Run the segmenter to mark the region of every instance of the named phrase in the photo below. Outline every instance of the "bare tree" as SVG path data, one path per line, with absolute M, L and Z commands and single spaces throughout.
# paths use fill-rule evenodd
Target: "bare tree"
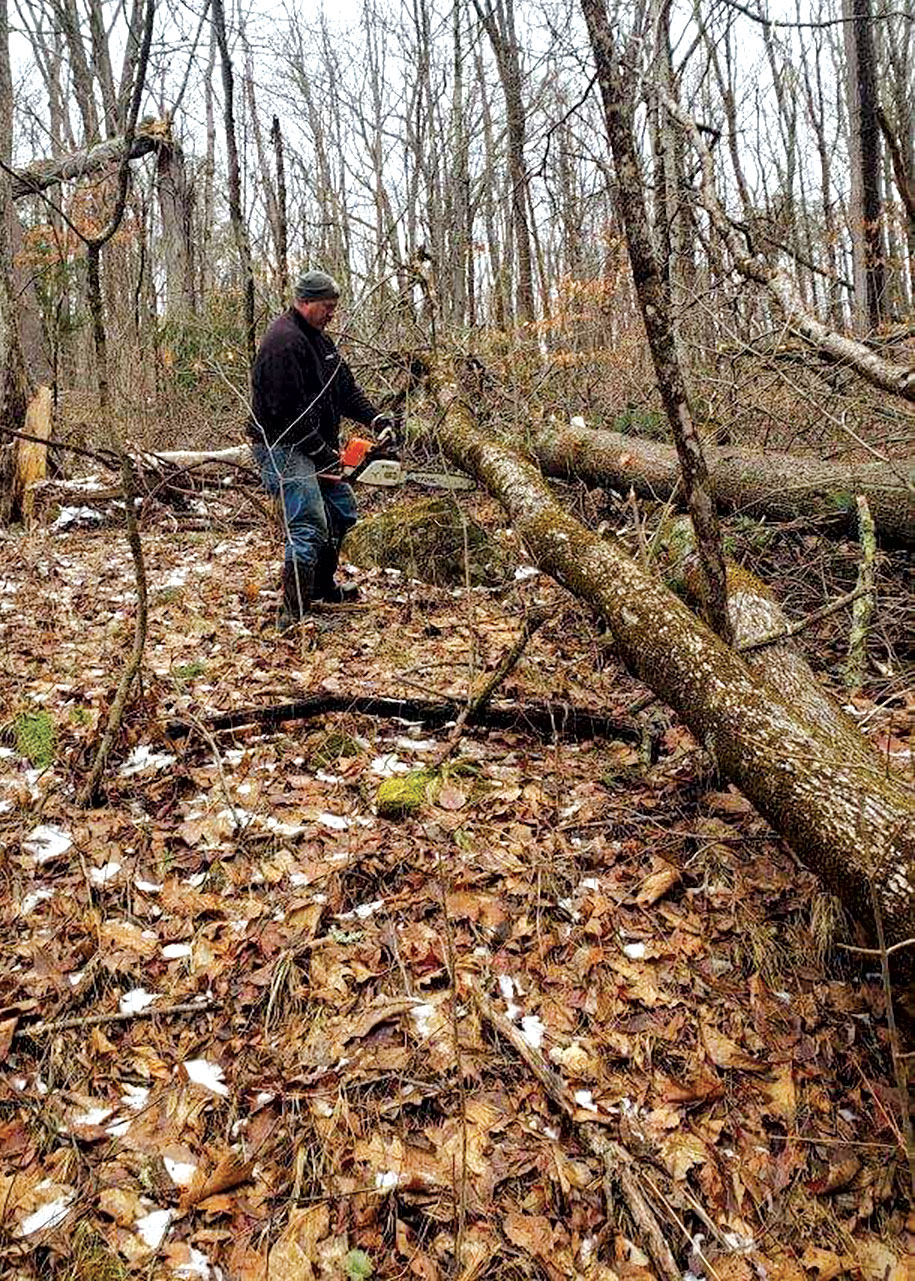
M 506 106 L 507 144 L 507 162 L 511 186 L 511 210 L 518 275 L 516 296 L 518 320 L 522 323 L 533 321 L 535 313 L 530 231 L 528 216 L 528 182 L 525 160 L 525 109 L 522 93 L 521 59 L 515 23 L 513 0 L 473 0 L 475 9 L 488 37 L 494 53 Z

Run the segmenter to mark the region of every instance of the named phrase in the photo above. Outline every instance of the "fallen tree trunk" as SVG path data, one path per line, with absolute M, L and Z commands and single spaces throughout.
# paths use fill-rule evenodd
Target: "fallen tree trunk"
M 855 753 L 865 766 L 874 766 L 875 751 L 851 718 L 821 683 L 790 635 L 761 645 L 766 638 L 788 631 L 790 625 L 775 595 L 762 580 L 744 567 L 729 559 L 727 563 L 728 603 L 735 645 L 749 668 L 770 684 L 785 703 L 829 740 L 837 752 Z M 661 541 L 666 560 L 664 575 L 667 584 L 694 608 L 702 601 L 702 584 L 692 528 L 687 517 L 681 517 L 663 531 Z
M 535 468 L 509 449 L 483 436 L 459 396 L 449 370 L 436 364 L 431 381 L 443 414 L 436 438 L 450 459 L 479 478 L 508 511 L 515 529 L 539 565 L 605 616 L 625 665 L 675 711 L 728 778 L 737 785 L 771 825 L 873 935 L 875 926 L 871 885 L 890 944 L 915 936 L 915 797 L 897 780 L 886 777 L 882 759 L 874 752 L 861 754 L 859 737 L 850 730 L 838 744 L 789 706 L 746 662 L 697 619 L 671 592 L 643 572 L 615 541 L 605 541 L 583 527 L 560 506 Z M 897 951 L 898 973 L 911 974 L 912 948 Z
M 337 694 L 323 692 L 306 698 L 260 708 L 243 709 L 210 718 L 206 723 L 206 730 L 215 733 L 255 726 L 269 728 L 336 712 L 421 722 L 431 728 L 442 727 L 456 721 L 467 708 L 466 704 L 447 699 L 430 700 Z M 640 742 L 644 730 L 631 722 L 584 708 L 557 702 L 527 702 L 519 704 L 488 705 L 467 716 L 469 724 L 573 739 L 614 738 L 629 742 Z M 193 733 L 193 724 L 176 720 L 166 724 L 166 734 L 173 741 Z
M 844 532 L 857 529 L 856 495 L 865 494 L 882 541 L 888 543 L 915 546 L 915 463 L 850 465 L 834 464 L 788 454 L 761 454 L 736 448 L 706 447 L 710 484 L 716 504 L 723 510 L 779 520 L 810 518 L 827 521 Z M 548 475 L 579 478 L 592 485 L 609 486 L 666 501 L 679 486 L 680 472 L 676 451 L 669 445 L 608 431 L 553 423 L 535 432 L 531 446 L 533 456 Z
M 38 160 L 26 167 L 15 171 L 12 178 L 12 195 L 14 201 L 36 194 L 60 182 L 77 180 L 116 166 L 123 157 L 125 142 L 124 137 L 116 137 L 62 157 Z M 170 126 L 167 121 L 146 121 L 139 124 L 131 141 L 128 156 L 129 160 L 137 159 L 160 147 L 172 147 Z

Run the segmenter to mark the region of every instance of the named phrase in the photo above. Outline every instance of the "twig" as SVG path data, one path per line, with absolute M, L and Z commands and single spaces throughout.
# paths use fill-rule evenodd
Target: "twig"
M 888 956 L 903 948 L 915 945 L 915 937 L 897 942 L 884 949 L 872 949 L 849 945 L 844 943 L 837 943 L 836 946 L 844 950 L 852 953 L 875 957 Z
M 548 620 L 549 612 L 545 609 L 535 609 L 530 612 L 525 620 L 522 630 L 512 647 L 507 651 L 497 668 L 485 682 L 480 692 L 469 701 L 458 716 L 445 744 L 430 762 L 430 769 L 437 769 L 456 749 L 463 735 L 465 725 L 472 722 L 487 706 L 496 690 L 513 670 L 532 636 Z
M 899 1035 L 896 1023 L 890 974 L 889 953 L 886 944 L 882 911 L 873 878 L 869 875 L 868 880 L 875 923 L 878 945 L 880 951 L 882 980 L 887 1014 L 887 1026 L 898 1096 L 912 1191 L 915 1197 L 915 1133 L 910 1105 L 906 1062 L 902 1055 Z
M 863 685 L 866 671 L 867 645 L 868 631 L 875 604 L 875 580 L 874 565 L 876 553 L 876 537 L 874 521 L 865 495 L 859 494 L 856 499 L 861 555 L 857 580 L 858 599 L 854 603 L 849 640 L 849 646 L 844 675 L 846 688 L 858 689 Z
M 744 643 L 738 647 L 741 653 L 758 649 L 794 636 L 809 627 L 859 599 L 866 589 L 857 585 L 854 590 L 828 603 L 796 622 L 783 629 Z
M 17 1028 L 14 1033 L 14 1038 L 52 1034 L 64 1030 L 158 1017 L 166 1017 L 203 1012 L 213 1008 L 213 1002 L 205 1001 L 157 1007 L 153 1005 L 137 1011 L 126 1013 L 122 1012 L 70 1017 L 50 1022 Z
M 645 1243 L 661 1275 L 668 1281 L 681 1281 L 682 1269 L 678 1266 L 657 1219 L 640 1186 L 640 1176 L 631 1155 L 620 1142 L 607 1138 L 598 1125 L 579 1122 L 581 1131 L 591 1151 L 603 1162 L 605 1195 L 609 1206 L 613 1201 L 613 1186 L 618 1185 L 634 1221 L 643 1234 Z M 536 1076 L 550 1098 L 570 1120 L 576 1121 L 578 1109 L 564 1081 L 544 1060 L 541 1054 L 528 1044 L 520 1030 L 511 1023 L 476 985 L 471 986 L 472 995 L 481 1015 L 513 1048 Z
M 135 506 L 136 488 L 133 463 L 125 451 L 121 456 L 121 465 L 128 540 L 133 558 L 137 595 L 137 612 L 135 625 L 133 650 L 123 672 L 108 718 L 107 724 L 88 778 L 78 797 L 78 803 L 82 808 L 93 804 L 96 798 L 99 784 L 113 742 L 122 722 L 130 690 L 141 663 L 147 633 L 147 585 L 142 548 L 136 517 Z

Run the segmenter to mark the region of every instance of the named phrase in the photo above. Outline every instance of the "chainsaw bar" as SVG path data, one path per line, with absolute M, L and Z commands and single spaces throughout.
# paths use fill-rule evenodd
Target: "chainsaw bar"
M 471 477 L 461 473 L 452 473 L 429 471 L 407 471 L 399 460 L 390 458 L 375 458 L 353 472 L 351 478 L 359 483 L 380 487 L 396 487 L 411 483 L 424 487 L 451 490 L 469 490 L 475 488 L 475 482 Z

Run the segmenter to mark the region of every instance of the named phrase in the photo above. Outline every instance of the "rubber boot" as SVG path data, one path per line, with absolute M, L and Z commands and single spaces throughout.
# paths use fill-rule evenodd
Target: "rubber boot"
M 282 589 L 282 602 L 278 622 L 279 631 L 284 631 L 301 621 L 307 614 L 314 595 L 314 569 L 299 562 L 288 561 L 284 563 Z
M 319 554 L 314 579 L 314 598 L 327 603 L 338 604 L 355 603 L 358 599 L 359 591 L 355 584 L 339 585 L 334 578 L 338 562 L 338 551 L 332 546 L 327 546 Z

